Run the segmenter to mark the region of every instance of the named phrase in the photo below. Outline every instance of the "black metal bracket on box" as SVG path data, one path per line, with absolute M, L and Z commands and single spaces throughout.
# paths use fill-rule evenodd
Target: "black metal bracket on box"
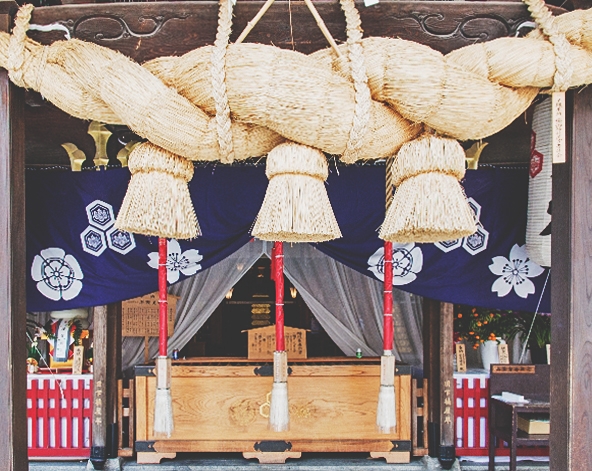
M 154 445 L 155 441 L 136 441 L 134 445 L 135 451 L 136 452 L 155 452 Z
M 254 373 L 256 376 L 271 377 L 273 376 L 273 365 L 261 365 L 263 366 L 255 367 L 254 369 Z M 292 375 L 292 368 L 288 366 L 288 375 Z
M 289 451 L 293 448 L 291 442 L 281 441 L 263 441 L 259 442 L 256 442 L 253 447 L 255 451 L 264 452 L 284 452 Z
M 106 455 L 106 446 L 91 446 L 90 461 L 92 465 L 95 470 L 103 470 L 105 466 L 107 458 Z
M 451 469 L 451 468 L 454 463 L 456 459 L 456 453 L 455 446 L 439 446 L 439 461 L 443 469 L 447 470 Z
M 138 377 L 143 376 L 147 377 L 151 376 L 155 376 L 155 366 L 153 365 L 138 365 L 140 366 L 135 366 L 134 371 L 134 376 Z
M 412 448 L 411 441 L 391 441 L 391 442 L 393 446 L 391 450 L 389 451 L 394 452 L 411 452 Z

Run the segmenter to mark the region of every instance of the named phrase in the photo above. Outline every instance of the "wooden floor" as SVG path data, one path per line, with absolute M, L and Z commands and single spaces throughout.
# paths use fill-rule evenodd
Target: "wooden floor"
M 122 468 L 117 467 L 117 461 L 109 462 L 105 470 L 142 471 L 253 471 L 259 470 L 272 471 L 385 471 L 435 471 L 441 469 L 436 459 L 427 457 L 413 459 L 411 463 L 390 465 L 382 460 L 369 460 L 367 454 L 361 453 L 324 454 L 308 453 L 298 460 L 290 460 L 284 465 L 259 465 L 256 460 L 245 460 L 239 453 L 216 454 L 202 453 L 200 454 L 182 454 L 176 460 L 165 460 L 159 465 L 138 464 L 134 461 L 126 460 L 122 462 Z M 81 471 L 86 470 L 86 462 L 30 462 L 30 471 Z M 519 461 L 518 466 L 518 471 L 549 471 L 548 462 Z M 477 463 L 464 461 L 459 463 L 461 467 L 453 466 L 453 470 L 460 471 L 487 471 L 487 462 Z M 508 463 L 501 463 L 496 466 L 496 471 L 508 471 Z

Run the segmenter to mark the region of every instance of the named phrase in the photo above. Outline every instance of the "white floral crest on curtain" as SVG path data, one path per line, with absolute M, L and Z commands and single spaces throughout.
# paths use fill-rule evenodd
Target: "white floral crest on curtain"
M 492 258 L 492 263 L 489 267 L 491 272 L 499 277 L 493 284 L 491 288 L 492 292 L 497 292 L 498 297 L 503 297 L 509 294 L 513 288 L 516 294 L 523 298 L 527 298 L 529 294 L 534 294 L 536 290 L 534 283 L 528 278 L 533 278 L 540 275 L 544 272 L 543 268 L 528 258 L 525 245 L 521 246 L 515 243 L 510 251 L 509 258 L 498 256 Z
M 423 254 L 420 248 L 413 243 L 393 243 L 393 285 L 404 285 L 415 281 L 417 274 L 423 269 Z M 380 247 L 368 260 L 369 270 L 373 273 L 375 277 L 381 281 L 384 281 L 384 247 Z
M 175 238 L 168 241 L 167 258 L 167 280 L 170 285 L 178 281 L 181 273 L 186 276 L 191 276 L 197 273 L 202 268 L 199 262 L 204 258 L 197 249 L 190 249 L 182 252 L 179 243 Z M 158 262 L 159 256 L 158 252 L 153 252 L 148 254 L 149 258 L 148 264 L 151 268 L 158 269 Z
M 68 301 L 73 299 L 78 296 L 83 286 L 81 279 L 85 278 L 77 260 L 70 254 L 67 255 L 63 249 L 55 247 L 50 247 L 41 251 L 40 254 L 35 256 L 31 268 L 31 276 L 33 280 L 37 282 L 37 288 L 43 295 L 52 300 L 57 301 L 61 299 Z

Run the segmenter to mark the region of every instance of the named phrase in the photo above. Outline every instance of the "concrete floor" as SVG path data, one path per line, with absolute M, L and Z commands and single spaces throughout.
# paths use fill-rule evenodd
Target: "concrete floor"
M 414 459 L 410 464 L 388 464 L 381 460 L 369 460 L 367 454 L 349 453 L 343 454 L 325 454 L 305 453 L 300 460 L 289 460 L 284 464 L 277 465 L 271 464 L 260 465 L 256 460 L 246 460 L 239 454 L 179 454 L 175 460 L 163 460 L 160 465 L 149 465 L 137 464 L 134 460 L 109 459 L 104 471 L 250 471 L 264 470 L 269 471 L 350 471 L 437 471 L 442 469 L 436 459 L 426 457 L 419 459 Z M 86 461 L 80 462 L 49 462 L 31 461 L 29 467 L 31 471 L 92 471 L 92 465 Z M 452 466 L 452 471 L 487 471 L 487 462 L 480 463 L 464 461 L 458 461 Z M 520 461 L 518 465 L 518 471 L 549 471 L 548 462 Z M 496 464 L 496 471 L 508 471 L 508 462 Z

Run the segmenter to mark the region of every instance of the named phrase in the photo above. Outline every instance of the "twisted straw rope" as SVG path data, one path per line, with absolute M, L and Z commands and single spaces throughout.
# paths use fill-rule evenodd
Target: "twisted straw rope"
M 32 12 L 35 7 L 31 4 L 25 4 L 17 13 L 13 30 L 9 43 L 7 68 L 10 78 L 15 85 L 24 88 L 26 87 L 23 77 L 23 67 L 25 60 L 25 52 L 26 36 Z
M 420 44 L 389 38 L 364 38 L 362 44 L 372 99 L 370 124 L 358 158 L 384 158 L 394 153 L 404 142 L 417 136 L 422 128 L 412 123 L 423 122 L 440 133 L 460 139 L 476 139 L 487 136 L 503 128 L 524 111 L 540 89 L 555 85 L 557 55 L 552 44 L 545 41 L 537 30 L 526 38 L 503 38 L 458 49 L 445 56 Z M 68 113 L 79 118 L 126 124 L 141 136 L 174 153 L 195 160 L 216 160 L 221 156 L 215 129 L 217 123 L 207 113 L 215 114 L 211 91 L 211 47 L 197 49 L 181 57 L 158 58 L 142 67 L 115 51 L 75 39 L 42 46 L 23 36 L 22 21 L 29 6 L 18 17 L 14 35 L 0 34 L 0 66 L 10 69 L 17 83 L 41 92 L 46 98 Z M 236 159 L 262 155 L 286 138 L 332 153 L 344 153 L 351 130 L 354 90 L 333 66 L 331 52 L 320 51 L 309 56 L 270 46 L 243 44 L 229 46 L 226 66 L 228 93 L 235 120 L 231 123 Z M 592 83 L 592 10 L 569 12 L 554 19 L 554 25 L 570 42 L 567 55 L 573 66 L 570 87 Z M 242 79 L 246 71 L 252 77 L 268 77 L 279 63 L 285 79 L 271 83 L 273 93 L 257 88 L 257 82 Z M 300 91 L 296 98 L 289 97 L 293 90 Z M 275 107 L 273 116 L 267 111 L 270 105 Z M 206 70 L 201 78 L 199 68 Z
M 570 87 L 570 83 L 573 72 L 572 63 L 569 54 L 570 45 L 564 34 L 560 33 L 555 23 L 555 19 L 543 0 L 523 0 L 526 5 L 533 18 L 544 34 L 553 45 L 555 56 L 555 64 L 556 68 L 553 86 L 550 91 L 553 92 L 564 92 Z
M 355 5 L 353 0 L 341 0 L 340 3 L 345 15 L 347 31 L 347 41 L 350 72 L 353 80 L 355 93 L 355 100 L 353 121 L 345 151 L 341 157 L 344 162 L 348 163 L 352 163 L 358 160 L 359 150 L 362 146 L 364 134 L 367 128 L 370 118 L 371 97 L 361 41 L 363 33 L 359 13 Z
M 216 111 L 216 129 L 218 141 L 220 148 L 221 163 L 231 163 L 234 159 L 233 141 L 231 127 L 230 110 L 228 99 L 226 84 L 226 75 L 225 71 L 226 63 L 226 54 L 231 30 L 232 22 L 233 0 L 220 0 L 219 17 L 217 33 L 213 51 L 211 57 L 212 93 L 214 98 Z

